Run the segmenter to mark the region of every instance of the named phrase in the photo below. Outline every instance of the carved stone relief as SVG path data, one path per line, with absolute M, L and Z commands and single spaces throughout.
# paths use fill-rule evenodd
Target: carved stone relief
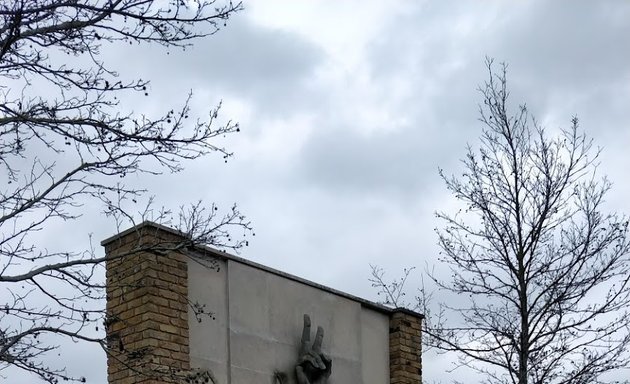
M 295 371 L 298 384 L 321 384 L 326 383 L 331 374 L 332 366 L 332 359 L 322 352 L 321 348 L 324 335 L 324 330 L 320 325 L 317 328 L 315 339 L 311 345 L 310 341 L 311 331 L 311 321 L 309 315 L 304 314 L 304 322 L 299 354 L 298 362 L 295 368 Z

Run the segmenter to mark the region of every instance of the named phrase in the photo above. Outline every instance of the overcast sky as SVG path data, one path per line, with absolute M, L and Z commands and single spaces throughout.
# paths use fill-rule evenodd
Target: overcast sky
M 227 208 L 235 201 L 254 224 L 256 235 L 240 256 L 367 299 L 377 299 L 369 282 L 370 264 L 385 266 L 393 278 L 405 267 L 432 265 L 437 253 L 434 212 L 454 205 L 438 175 L 438 167 L 456 173 L 467 144 L 476 145 L 482 126 L 477 120 L 478 86 L 486 80 L 485 55 L 509 63 L 508 75 L 514 106 L 525 102 L 541 123 L 552 130 L 568 126 L 573 115 L 579 116 L 582 128 L 603 150 L 600 169 L 615 185 L 608 197 L 609 207 L 629 214 L 630 181 L 626 175 L 630 164 L 630 2 L 614 1 L 483 1 L 255 1 L 245 2 L 245 10 L 234 17 L 223 30 L 184 52 L 132 47 L 108 51 L 108 59 L 123 77 L 151 79 L 150 96 L 136 102 L 134 110 L 149 113 L 170 109 L 173 101 L 193 90 L 195 110 L 202 111 L 223 100 L 222 116 L 240 122 L 242 132 L 220 141 L 236 156 L 225 165 L 220 156 L 210 156 L 186 165 L 181 174 L 139 178 L 134 181 L 149 189 L 160 205 L 174 206 L 202 199 Z M 105 359 L 101 352 L 82 352 L 66 364 L 85 373 L 91 383 L 106 383 Z M 425 356 L 425 377 L 447 379 L 443 372 L 453 358 Z M 116 230 L 108 221 L 83 221 L 98 242 Z M 67 227 L 47 231 L 51 238 L 63 237 Z

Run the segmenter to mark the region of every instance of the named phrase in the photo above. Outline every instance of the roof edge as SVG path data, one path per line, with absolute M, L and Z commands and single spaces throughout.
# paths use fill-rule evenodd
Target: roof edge
M 423 319 L 426 317 L 423 314 L 407 308 L 403 307 L 397 307 L 391 309 L 392 313 L 402 313 Z
M 372 309 L 382 313 L 392 314 L 398 310 L 348 293 L 321 284 L 268 266 L 231 254 L 217 250 L 211 247 L 205 245 L 196 247 L 196 253 L 201 250 L 210 252 L 213 257 L 219 257 L 225 260 L 242 264 L 256 269 L 312 287 L 359 303 L 364 307 Z M 194 255 L 199 257 L 204 255 Z M 416 314 L 415 316 L 420 316 Z
M 147 220 L 142 222 L 127 229 L 109 237 L 100 242 L 101 247 L 106 245 L 132 233 L 136 232 L 143 228 L 147 227 L 151 227 L 168 233 L 186 238 L 188 236 L 182 232 L 164 225 L 160 224 Z
M 424 315 L 409 309 L 401 307 L 393 308 L 320 284 L 256 262 L 217 249 L 207 245 L 196 245 L 193 249 L 189 249 L 195 254 L 190 256 L 202 257 L 208 254 L 222 259 L 239 263 L 303 284 L 316 288 L 335 295 L 340 296 L 359 303 L 364 307 L 383 313 L 390 315 L 401 312 L 416 317 L 424 319 Z M 188 236 L 185 233 L 158 223 L 146 220 L 140 223 L 101 241 L 101 246 L 105 246 L 125 236 L 138 231 L 143 228 L 152 228 L 185 238 Z

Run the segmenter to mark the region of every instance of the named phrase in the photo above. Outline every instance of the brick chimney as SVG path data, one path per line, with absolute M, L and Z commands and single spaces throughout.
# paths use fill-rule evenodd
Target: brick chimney
M 421 339 L 421 335 L 422 315 L 406 309 L 398 308 L 393 311 L 390 318 L 390 384 L 421 384 L 422 380 Z
M 187 265 L 184 254 L 177 251 L 182 245 L 185 238 L 170 229 L 150 223 L 144 223 L 102 242 L 108 259 L 106 263 L 107 297 L 107 315 L 106 328 L 108 343 L 108 383 L 113 384 L 159 384 L 173 382 L 174 378 L 183 376 L 189 368 L 189 354 Z

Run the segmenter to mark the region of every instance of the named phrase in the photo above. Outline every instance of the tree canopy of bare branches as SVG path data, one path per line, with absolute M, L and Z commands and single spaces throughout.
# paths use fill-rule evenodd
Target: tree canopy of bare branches
M 451 279 L 434 278 L 439 288 L 455 294 L 462 299 L 444 305 L 427 329 L 432 345 L 460 354 L 460 363 L 481 372 L 487 383 L 541 384 L 579 384 L 608 382 L 610 372 L 629 367 L 630 335 L 630 251 L 627 216 L 605 212 L 604 197 L 611 187 L 610 181 L 596 175 L 599 151 L 580 130 L 577 117 L 553 139 L 522 105 L 513 115 L 509 109 L 505 64 L 499 71 L 494 70 L 492 61 L 488 60 L 489 80 L 480 90 L 483 98 L 479 116 L 484 126 L 478 150 L 471 147 L 463 160 L 464 172 L 459 176 L 441 174 L 448 188 L 466 208 L 454 215 L 441 212 L 436 214 L 445 224 L 438 232 L 441 253 L 440 260 L 449 267 Z
M 145 79 L 125 80 L 107 63 L 100 50 L 108 45 L 151 44 L 166 47 L 184 47 L 199 39 L 213 34 L 241 7 L 240 3 L 205 0 L 18 0 L 0 2 L 0 222 L 0 377 L 8 366 L 30 373 L 52 384 L 61 380 L 80 380 L 61 366 L 49 365 L 45 357 L 57 348 L 55 336 L 106 345 L 97 331 L 104 321 L 102 267 L 105 257 L 89 247 L 85 251 L 49 249 L 38 243 L 34 235 L 54 225 L 62 225 L 79 217 L 85 204 L 99 203 L 118 227 L 131 224 L 134 217 L 124 203 L 137 199 L 146 191 L 125 184 L 126 176 L 139 173 L 157 174 L 182 170 L 183 162 L 216 152 L 227 159 L 231 153 L 213 144 L 215 137 L 240 130 L 236 123 L 217 124 L 218 106 L 204 119 L 192 118 L 189 105 L 190 96 L 157 117 L 134 114 L 119 103 L 120 98 L 146 97 L 148 83 Z M 199 242 L 226 248 L 239 248 L 246 242 L 230 237 L 230 228 L 250 229 L 249 224 L 235 206 L 226 213 L 198 204 L 185 209 L 168 224 L 189 235 L 187 242 Z M 163 222 L 172 216 L 168 210 L 154 214 L 153 221 Z

